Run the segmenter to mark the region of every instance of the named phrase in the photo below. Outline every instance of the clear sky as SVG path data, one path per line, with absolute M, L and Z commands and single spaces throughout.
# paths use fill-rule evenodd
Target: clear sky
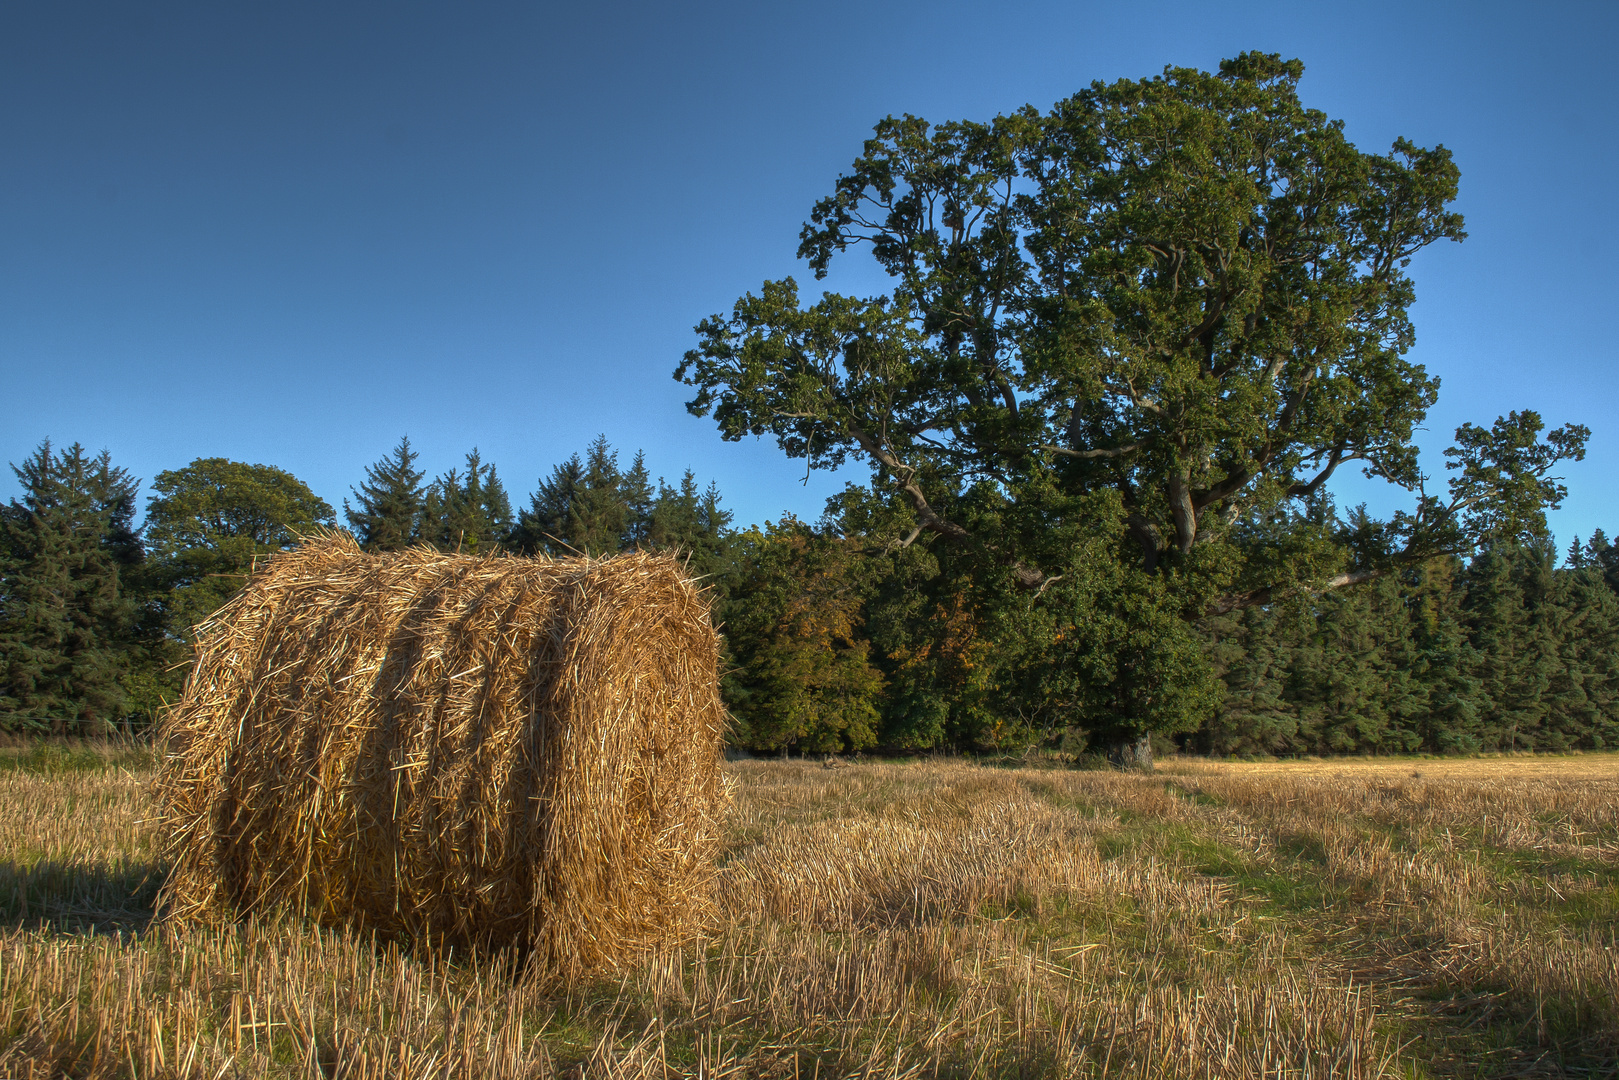
M 408 432 L 430 473 L 447 470 L 477 445 L 519 503 L 551 467 L 601 433 L 627 453 L 642 447 L 654 474 L 716 480 L 741 525 L 792 512 L 813 519 L 838 479 L 805 472 L 768 442 L 722 443 L 710 422 L 688 416 L 672 373 L 698 322 L 767 278 L 810 275 L 794 258 L 798 227 L 884 114 L 983 120 L 1030 102 L 1043 108 L 1094 80 L 1150 76 L 1170 64 L 1209 68 L 1247 48 L 1302 58 L 1304 102 L 1342 120 L 1358 146 L 1382 152 L 1397 135 L 1454 150 L 1470 239 L 1419 256 L 1416 358 L 1444 380 L 1422 442 L 1433 474 L 1456 424 L 1526 407 L 1594 429 L 1588 459 L 1565 470 L 1571 498 L 1552 521 L 1560 540 L 1619 527 L 1619 380 L 1613 324 L 1618 314 L 1619 4 L 1603 3 L 700 3 L 688 4 L 144 3 L 19 0 L 0 7 L 0 451 L 17 463 L 45 438 L 103 448 L 143 479 L 206 455 L 281 466 L 337 506 L 365 468 Z M 1388 495 L 1351 476 L 1339 498 L 1392 509 Z M 0 498 L 19 493 L 9 469 L 0 478 Z

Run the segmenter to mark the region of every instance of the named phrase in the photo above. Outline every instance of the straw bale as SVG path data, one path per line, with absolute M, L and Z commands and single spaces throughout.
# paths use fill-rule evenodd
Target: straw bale
M 550 969 L 570 975 L 606 967 L 683 932 L 706 908 L 724 796 L 718 771 L 724 715 L 717 692 L 718 645 L 705 598 L 671 557 L 632 553 L 602 560 L 451 556 L 424 549 L 369 555 L 338 533 L 322 535 L 272 560 L 201 630 L 195 666 L 182 700 L 163 720 L 164 765 L 158 783 L 173 865 L 162 900 L 170 918 L 219 918 L 286 904 L 319 920 L 397 937 L 526 950 Z

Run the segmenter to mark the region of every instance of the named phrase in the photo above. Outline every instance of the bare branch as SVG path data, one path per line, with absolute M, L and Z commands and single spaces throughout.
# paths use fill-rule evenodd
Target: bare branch
M 1119 458 L 1135 452 L 1141 448 L 1141 443 L 1133 443 L 1123 447 L 1075 450 L 1048 444 L 1038 444 L 1037 449 L 1070 458 L 1083 459 Z
M 1319 591 L 1326 591 L 1362 583 L 1373 580 L 1387 573 L 1387 569 L 1376 569 L 1336 574 L 1327 580 Z
M 1291 497 L 1307 497 L 1313 494 L 1335 471 L 1338 466 L 1348 461 L 1364 459 L 1362 454 L 1344 454 L 1345 444 L 1340 444 L 1330 452 L 1327 464 L 1315 478 L 1307 482 L 1297 482 L 1289 487 L 1287 493 Z

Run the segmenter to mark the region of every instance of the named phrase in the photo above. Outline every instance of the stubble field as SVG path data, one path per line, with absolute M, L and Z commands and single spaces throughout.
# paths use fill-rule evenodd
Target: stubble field
M 1264 763 L 1170 762 L 1153 775 L 923 762 L 856 764 L 741 762 L 727 767 L 736 791 L 717 883 L 720 918 L 700 941 L 569 990 L 535 982 L 495 960 L 399 948 L 278 918 L 211 930 L 153 924 L 149 907 L 159 879 L 144 790 L 151 769 L 139 752 L 35 749 L 0 754 L 0 1077 L 701 1077 L 1104 1076 L 1181 1077 L 1614 1076 L 1619 1060 L 1619 757 Z

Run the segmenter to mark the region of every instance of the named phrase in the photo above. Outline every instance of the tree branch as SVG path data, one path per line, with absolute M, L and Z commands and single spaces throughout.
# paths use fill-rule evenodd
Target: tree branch
M 1067 457 L 1087 460 L 1122 457 L 1141 449 L 1141 443 L 1133 443 L 1122 447 L 1081 450 L 1075 450 L 1048 444 L 1037 444 L 1037 449 Z
M 1307 497 L 1313 494 L 1335 471 L 1338 466 L 1349 461 L 1362 459 L 1360 454 L 1345 455 L 1346 446 L 1341 443 L 1330 452 L 1327 464 L 1315 478 L 1308 482 L 1297 482 L 1290 486 L 1287 493 L 1291 497 Z
M 1384 576 L 1392 567 L 1341 573 L 1327 579 L 1315 588 L 1302 586 L 1281 590 L 1268 586 L 1241 593 L 1229 594 L 1214 601 L 1207 610 L 1205 614 L 1223 614 L 1269 604 L 1302 593 L 1317 595 L 1333 590 L 1367 582 Z M 1416 561 L 1400 559 L 1399 562 Z

